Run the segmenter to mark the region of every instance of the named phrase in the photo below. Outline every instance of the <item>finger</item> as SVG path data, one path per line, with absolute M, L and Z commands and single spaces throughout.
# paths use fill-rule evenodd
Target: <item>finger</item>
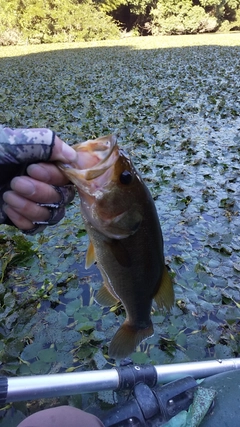
M 99 162 L 99 158 L 95 155 L 86 151 L 77 152 L 73 148 L 69 146 L 56 136 L 54 142 L 55 143 L 52 151 L 51 160 L 59 160 L 65 163 L 71 163 L 75 167 L 82 169 L 88 168 L 93 166 Z
M 32 164 L 28 166 L 27 171 L 28 175 L 33 178 L 40 181 L 47 183 L 51 183 L 52 185 L 61 186 L 62 186 L 68 183 L 69 181 L 55 165 L 50 163 L 40 163 L 36 164 Z
M 54 161 L 71 162 L 72 162 L 76 161 L 77 157 L 77 152 L 71 147 L 62 141 L 59 137 L 55 136 L 53 149 L 52 150 L 51 160 Z
M 4 205 L 3 208 L 4 211 L 8 217 L 16 227 L 22 230 L 30 230 L 34 228 L 35 226 L 32 222 L 16 211 L 10 206 L 8 205 Z
M 20 196 L 13 191 L 8 191 L 3 194 L 3 199 L 5 203 L 17 213 L 24 217 L 26 219 L 32 222 L 39 221 L 48 221 L 50 214 L 49 210 L 45 207 L 40 206 L 32 201 Z M 22 226 L 18 227 L 22 229 Z
M 14 194 L 18 195 L 33 202 L 40 203 L 56 203 L 60 202 L 61 198 L 61 194 L 55 190 L 52 186 L 43 182 L 24 176 L 22 176 L 13 178 L 10 185 L 12 190 L 13 190 Z M 4 199 L 8 204 L 12 203 Z M 5 194 L 9 192 L 5 192 Z M 10 194 L 10 198 L 12 197 Z

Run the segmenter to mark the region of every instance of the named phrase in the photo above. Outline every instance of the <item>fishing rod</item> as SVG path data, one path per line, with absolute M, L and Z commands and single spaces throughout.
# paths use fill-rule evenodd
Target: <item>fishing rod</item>
M 162 426 L 169 420 L 183 410 L 188 410 L 193 401 L 198 384 L 195 380 L 213 376 L 219 373 L 240 370 L 240 358 L 231 359 L 215 360 L 164 365 L 134 365 L 130 359 L 124 359 L 119 367 L 97 371 L 82 372 L 48 375 L 39 375 L 20 377 L 12 377 L 0 376 L 0 404 L 3 405 L 7 402 L 11 402 L 78 394 L 109 390 L 131 390 L 131 396 L 125 404 L 117 406 L 108 412 L 102 420 L 105 427 L 146 427 L 152 425 L 156 419 L 158 426 Z
M 67 373 L 13 377 L 0 376 L 0 404 L 4 404 L 7 402 L 12 402 L 71 395 L 109 390 L 132 390 L 136 384 L 141 383 L 145 384 L 149 387 L 153 387 L 159 383 L 164 384 L 190 376 L 196 379 L 202 379 L 220 373 L 240 369 L 240 358 L 229 358 L 231 359 L 213 360 L 161 365 L 135 365 L 131 363 L 124 366 L 120 366 L 112 369 Z

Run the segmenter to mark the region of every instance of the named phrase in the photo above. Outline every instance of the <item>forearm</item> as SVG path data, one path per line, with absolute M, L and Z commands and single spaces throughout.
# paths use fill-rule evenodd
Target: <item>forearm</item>
M 41 161 L 46 161 L 50 158 L 54 144 L 54 140 L 55 136 L 54 132 L 48 129 L 11 129 L 0 126 L 0 164 L 28 164 Z

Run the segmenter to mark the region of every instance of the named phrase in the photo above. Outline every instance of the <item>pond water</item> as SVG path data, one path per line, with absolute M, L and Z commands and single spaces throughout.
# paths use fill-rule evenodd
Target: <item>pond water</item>
M 139 47 L 96 47 L 48 52 L 4 59 L 0 64 L 2 74 L 1 89 L 3 95 L 1 121 L 10 126 L 46 126 L 54 128 L 62 138 L 70 143 L 109 133 L 119 133 L 118 144 L 127 150 L 144 178 L 155 200 L 164 236 L 166 262 L 173 273 L 176 302 L 170 313 L 153 308 L 154 336 L 143 342 L 131 356 L 135 363 L 162 364 L 238 356 L 240 351 L 239 317 L 240 297 L 239 287 L 240 271 L 240 224 L 239 220 L 240 188 L 239 160 L 240 146 L 239 63 L 239 46 L 219 46 L 214 38 L 216 45 L 169 48 L 154 45 L 154 49 Z M 108 368 L 115 362 L 108 359 L 107 352 L 110 340 L 124 318 L 124 313 L 120 306 L 110 310 L 95 304 L 94 294 L 102 283 L 96 266 L 85 272 L 84 263 L 88 242 L 76 200 L 69 207 L 65 218 L 58 226 L 47 228 L 42 235 L 27 238 L 10 228 L 1 228 L 0 242 L 2 269 L 0 327 L 1 374 L 6 375 L 28 375 Z M 2 412 L 3 417 L 0 423 L 3 427 L 16 426 L 23 413 L 34 412 L 40 408 L 66 402 L 98 414 L 122 398 L 107 392 L 90 395 L 16 405 Z

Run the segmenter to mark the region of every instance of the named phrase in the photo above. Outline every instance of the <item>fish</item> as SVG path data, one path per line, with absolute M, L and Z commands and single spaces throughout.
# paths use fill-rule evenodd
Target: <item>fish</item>
M 170 310 L 174 303 L 174 293 L 172 280 L 165 265 L 163 236 L 155 204 L 150 192 L 139 173 L 135 168 L 129 156 L 117 143 L 116 135 L 108 135 L 73 145 L 79 157 L 86 158 L 85 165 L 80 168 L 77 162 L 70 164 L 58 163 L 58 166 L 66 177 L 76 186 L 79 194 L 81 214 L 90 240 L 86 256 L 86 269 L 96 262 L 103 279 L 103 284 L 97 293 L 95 299 L 101 306 L 112 306 L 121 301 L 126 313 L 126 319 L 117 331 L 111 341 L 108 351 L 109 357 L 117 360 L 129 356 L 142 341 L 154 334 L 153 325 L 151 318 L 152 303 L 154 298 L 159 308 Z

